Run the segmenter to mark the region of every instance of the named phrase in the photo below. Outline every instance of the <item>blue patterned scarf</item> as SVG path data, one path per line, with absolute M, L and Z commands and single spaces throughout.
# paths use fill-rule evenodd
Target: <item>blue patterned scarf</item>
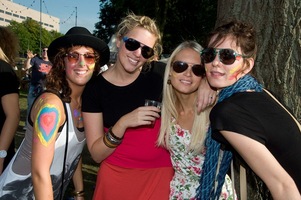
M 220 143 L 219 143 L 211 138 L 211 128 L 209 128 L 207 133 L 207 137 L 205 143 L 206 147 L 206 151 L 205 160 L 202 169 L 202 173 L 200 179 L 200 185 L 197 189 L 197 194 L 196 196 L 198 200 L 209 200 L 219 199 L 224 182 L 226 173 L 229 169 L 230 163 L 232 159 L 232 153 L 229 151 L 224 151 L 219 170 L 218 174 L 216 175 L 218 161 L 220 148 Z M 253 77 L 249 75 L 245 75 L 232 85 L 221 90 L 219 94 L 218 103 L 238 92 L 244 92 L 250 90 L 258 92 L 262 92 L 262 85 L 257 82 Z M 215 181 L 217 181 L 217 186 L 215 192 L 214 189 Z

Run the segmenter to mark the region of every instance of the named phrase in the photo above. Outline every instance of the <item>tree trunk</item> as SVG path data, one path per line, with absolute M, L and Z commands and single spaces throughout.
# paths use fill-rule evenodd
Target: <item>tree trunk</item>
M 301 118 L 301 83 L 298 79 L 301 75 L 301 29 L 301 0 L 222 0 L 218 0 L 217 17 L 216 26 L 221 25 L 224 20 L 233 18 L 253 23 L 257 30 L 257 38 L 258 50 L 257 57 L 253 71 L 257 79 L 269 90 L 300 120 Z M 247 178 L 248 182 L 247 187 L 248 195 L 248 199 L 271 199 L 270 193 L 261 180 L 247 167 Z M 239 177 L 239 161 L 234 160 L 235 176 L 235 186 L 237 194 L 240 198 Z
M 256 62 L 253 71 L 259 81 L 268 89 L 287 107 L 288 107 L 299 120 L 301 119 L 301 83 L 298 79 L 301 75 L 301 29 L 301 1 L 299 0 L 241 0 L 218 0 L 217 25 L 219 25 L 225 20 L 231 18 L 239 19 L 244 21 L 248 21 L 254 24 L 258 32 L 258 50 Z

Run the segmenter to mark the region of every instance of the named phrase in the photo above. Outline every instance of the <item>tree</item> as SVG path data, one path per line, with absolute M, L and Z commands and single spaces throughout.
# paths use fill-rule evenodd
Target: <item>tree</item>
M 301 45 L 300 41 L 301 35 L 301 2 L 298 0 L 276 1 L 272 0 L 258 1 L 234 0 L 219 0 L 218 3 L 216 26 L 220 25 L 226 19 L 232 18 L 250 22 L 254 24 L 258 32 L 258 51 L 254 71 L 256 76 L 265 87 L 270 90 L 300 119 L 301 117 L 301 97 L 300 99 L 301 83 L 297 80 L 301 75 L 301 63 L 300 59 L 301 51 Z M 271 199 L 261 180 L 247 168 L 247 177 L 253 177 L 252 182 L 248 182 L 248 199 Z M 260 194 L 251 192 L 253 187 L 263 188 Z M 236 170 L 235 177 L 235 182 L 239 184 L 238 174 Z M 239 163 L 234 161 L 235 165 Z M 236 190 L 238 194 L 240 190 Z
M 97 36 L 109 42 L 110 37 L 115 33 L 115 29 L 122 17 L 123 17 L 130 11 L 131 11 L 138 15 L 146 15 L 156 20 L 157 23 L 163 35 L 163 46 L 164 52 L 168 54 L 180 43 L 184 40 L 195 40 L 200 43 L 203 43 L 209 29 L 210 31 L 215 24 L 216 16 L 217 0 L 190 0 L 188 4 L 186 0 L 146 0 L 142 1 L 130 0 L 100 0 L 100 20 L 95 26 L 97 30 L 93 33 Z
M 26 57 L 26 53 L 28 49 L 32 50 L 33 52 L 38 54 L 40 51 L 40 27 L 39 23 L 31 19 L 27 19 L 20 23 L 14 21 L 10 22 L 9 26 L 18 37 L 19 39 L 21 49 L 20 50 L 20 54 Z M 41 47 L 47 47 L 52 41 L 58 37 L 62 36 L 62 34 L 58 32 L 54 31 L 50 31 L 50 32 L 43 28 L 41 30 Z
M 301 2 L 298 0 L 278 1 L 270 0 L 263 1 L 229 0 L 225 1 L 219 0 L 218 5 L 217 20 L 216 25 L 218 25 L 224 21 L 224 19 L 234 18 L 239 19 L 253 23 L 258 31 L 258 52 L 254 70 L 257 78 L 270 90 L 296 115 L 298 119 L 301 119 L 301 83 L 298 78 L 301 76 L 301 63 L 300 59 L 301 51 L 301 44 L 300 40 L 301 36 Z

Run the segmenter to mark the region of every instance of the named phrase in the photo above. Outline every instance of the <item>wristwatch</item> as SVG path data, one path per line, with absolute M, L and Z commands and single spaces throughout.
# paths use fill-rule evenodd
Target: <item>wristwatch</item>
M 0 150 L 0 158 L 5 158 L 7 155 L 7 151 L 5 150 Z

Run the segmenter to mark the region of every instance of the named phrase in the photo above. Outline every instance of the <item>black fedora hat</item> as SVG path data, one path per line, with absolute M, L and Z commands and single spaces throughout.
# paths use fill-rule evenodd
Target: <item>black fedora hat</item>
M 48 50 L 48 56 L 51 62 L 55 56 L 60 48 L 65 47 L 69 47 L 79 45 L 87 46 L 92 48 L 99 53 L 100 57 L 99 63 L 102 66 L 108 63 L 110 56 L 110 51 L 108 45 L 102 40 L 92 35 L 86 28 L 82 27 L 76 27 L 78 26 L 70 28 L 65 35 L 56 39 L 49 45 Z

